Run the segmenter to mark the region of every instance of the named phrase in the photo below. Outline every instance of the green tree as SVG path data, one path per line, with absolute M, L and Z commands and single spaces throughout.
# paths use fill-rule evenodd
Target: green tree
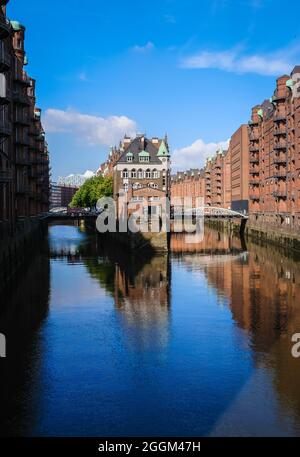
M 98 199 L 104 196 L 108 197 L 113 195 L 113 178 L 109 177 L 96 176 L 85 181 L 85 182 L 78 190 L 75 194 L 69 206 L 72 207 L 94 207 L 96 204 Z

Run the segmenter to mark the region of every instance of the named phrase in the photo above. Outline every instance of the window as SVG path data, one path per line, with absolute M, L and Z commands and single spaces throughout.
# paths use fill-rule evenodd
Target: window
M 128 170 L 126 169 L 124 169 L 122 173 L 122 177 L 124 178 L 128 178 Z
M 153 178 L 155 179 L 159 178 L 160 174 L 159 175 L 159 170 L 158 172 L 155 168 L 153 171 Z
M 0 96 L 4 98 L 5 96 L 6 98 L 6 78 L 4 74 L 2 73 L 0 73 Z
M 137 176 L 136 170 L 134 169 L 132 169 L 131 174 L 131 178 L 136 178 Z
M 149 178 L 147 179 L 151 178 L 151 173 L 150 169 L 147 169 L 146 172 L 146 178 Z
M 124 191 L 127 192 L 128 190 L 128 183 L 124 183 Z
M 163 177 L 162 184 L 164 186 L 166 186 L 166 177 Z
M 139 159 L 140 162 L 149 162 L 149 156 L 140 156 Z
M 127 158 L 127 162 L 132 162 L 133 161 L 133 157 L 130 155 L 128 155 Z
M 138 172 L 138 177 L 139 179 L 143 179 L 144 178 L 144 174 L 143 170 L 139 169 Z

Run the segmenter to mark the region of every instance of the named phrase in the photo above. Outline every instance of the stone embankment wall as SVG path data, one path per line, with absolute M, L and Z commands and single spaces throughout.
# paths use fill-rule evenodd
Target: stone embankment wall
M 0 290 L 12 279 L 15 274 L 23 265 L 27 258 L 31 256 L 33 251 L 39 244 L 39 240 L 42 239 L 42 235 L 45 229 L 43 222 L 39 219 L 34 217 L 35 218 L 25 218 L 19 220 L 15 231 L 13 235 L 2 237 L 0 241 Z

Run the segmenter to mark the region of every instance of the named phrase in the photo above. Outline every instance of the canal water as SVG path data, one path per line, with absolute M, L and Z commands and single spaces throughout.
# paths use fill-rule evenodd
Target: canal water
M 7 357 L 0 360 L 0 434 L 4 436 L 214 436 L 300 436 L 300 359 L 291 357 L 292 335 L 300 332 L 300 262 L 286 256 L 278 248 L 247 243 L 215 230 L 206 229 L 204 240 L 198 242 L 181 234 L 172 235 L 169 256 L 140 255 L 134 257 L 117 246 L 111 246 L 73 226 L 53 225 L 10 288 L 1 293 L 0 330 L 7 337 Z

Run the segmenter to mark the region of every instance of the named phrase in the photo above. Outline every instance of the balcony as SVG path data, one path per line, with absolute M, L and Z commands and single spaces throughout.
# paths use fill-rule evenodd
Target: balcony
M 11 170 L 1 170 L 0 173 L 0 183 L 6 183 L 10 181 L 11 181 L 12 177 L 12 173 Z
M 259 140 L 260 137 L 259 134 L 250 134 L 249 138 L 251 142 L 252 141 L 256 141 Z
M 249 148 L 249 151 L 252 152 L 259 152 L 259 146 L 253 146 Z
M 251 167 L 249 171 L 250 175 L 254 176 L 252 175 L 259 175 L 259 168 L 252 168 L 251 170 Z
M 259 163 L 259 157 L 251 157 L 249 160 L 249 162 L 255 164 Z
M 5 138 L 9 137 L 10 136 L 12 132 L 12 128 L 10 123 L 8 122 L 4 122 L 0 124 L 0 137 Z
M 31 80 L 28 75 L 24 72 L 17 74 L 15 74 L 14 79 L 14 81 L 26 87 L 30 87 L 31 85 Z
M 260 182 L 259 179 L 250 179 L 249 182 L 250 185 L 255 186 L 259 186 Z
M 28 158 L 24 156 L 21 156 L 17 155 L 16 160 L 16 165 L 25 166 L 29 166 L 30 164 L 30 162 Z
M 27 184 L 19 183 L 17 183 L 16 189 L 16 193 L 19 194 L 24 194 L 28 193 L 29 189 Z
M 272 98 L 272 102 L 277 102 L 284 101 L 286 99 L 286 95 L 282 95 L 284 94 L 280 95 L 274 95 Z
M 287 134 L 286 129 L 276 129 L 274 132 L 274 136 L 285 135 Z
M 274 191 L 273 194 L 274 197 L 278 199 L 283 198 L 281 199 L 286 199 L 287 197 L 287 192 L 285 191 Z
M 31 179 L 36 179 L 38 175 L 37 171 L 35 170 L 31 167 L 28 171 L 28 178 Z M 31 163 L 33 162 L 31 161 L 30 161 Z
M 286 115 L 277 115 L 276 117 L 275 115 L 273 119 L 275 123 L 276 122 L 286 121 Z
M 255 120 L 250 120 L 248 123 L 248 124 L 250 127 L 259 125 L 259 120 L 253 121 Z
M 11 55 L 2 48 L 4 47 L 1 47 L 0 50 L 0 72 L 5 72 L 10 69 L 11 63 Z
M 275 170 L 274 175 L 275 178 L 284 179 L 286 179 L 287 175 L 286 177 L 286 172 L 283 170 Z
M 274 146 L 274 150 L 285 150 L 287 147 L 286 142 L 282 142 L 278 143 L 275 145 Z
M 259 194 L 253 194 L 249 196 L 250 200 L 255 201 L 259 201 L 260 199 L 260 198 Z
M 30 105 L 30 101 L 28 95 L 23 93 L 22 91 L 17 90 L 13 90 L 12 95 L 13 100 L 14 102 L 22 105 L 28 106 Z
M 32 199 L 36 199 L 37 197 L 37 193 L 38 195 L 37 191 L 31 190 L 29 190 L 28 195 L 29 193 L 29 198 Z
M 1 17 L 0 26 L 0 39 L 2 40 L 6 38 L 10 35 L 11 31 L 11 29 L 10 22 L 6 19 L 3 17 Z M 1 0 L 2 5 L 3 4 L 3 0 Z M 7 1 L 7 0 L 5 2 L 6 5 Z
M 277 165 L 283 164 L 285 165 L 287 160 L 286 157 L 276 157 L 273 159 L 273 163 Z
M 30 125 L 30 122 L 28 118 L 28 115 L 26 115 L 17 111 L 15 115 L 15 123 L 22 125 Z
M 0 105 L 6 105 L 10 104 L 11 98 L 10 100 L 11 96 L 10 90 L 6 88 L 6 90 L 1 93 L 0 96 Z

